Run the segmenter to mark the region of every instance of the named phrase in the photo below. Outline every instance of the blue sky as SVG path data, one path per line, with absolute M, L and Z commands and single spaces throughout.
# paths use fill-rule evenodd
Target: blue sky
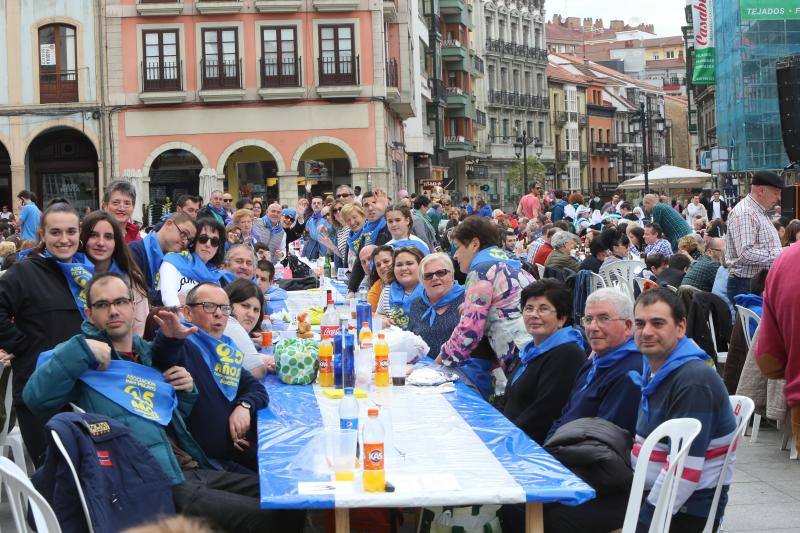
M 545 0 L 546 20 L 551 20 L 553 14 L 560 14 L 564 16 L 570 16 L 602 18 L 606 26 L 611 19 L 624 19 L 628 24 L 636 25 L 640 22 L 655 24 L 656 33 L 661 36 L 676 35 L 681 35 L 681 26 L 685 24 L 684 8 L 687 0 Z

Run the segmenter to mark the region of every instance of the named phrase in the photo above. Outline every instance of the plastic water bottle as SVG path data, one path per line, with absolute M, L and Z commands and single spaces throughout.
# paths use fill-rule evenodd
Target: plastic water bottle
M 344 389 L 344 396 L 340 403 L 339 407 L 340 429 L 347 429 L 358 430 L 359 420 L 359 406 L 354 394 L 354 390 L 351 386 Z
M 376 408 L 372 408 L 368 410 L 368 418 L 365 425 L 363 433 L 364 465 L 363 463 L 363 487 L 365 492 L 384 492 L 386 484 L 385 477 L 385 469 L 384 460 L 385 456 L 384 445 L 384 428 L 378 416 L 380 411 Z

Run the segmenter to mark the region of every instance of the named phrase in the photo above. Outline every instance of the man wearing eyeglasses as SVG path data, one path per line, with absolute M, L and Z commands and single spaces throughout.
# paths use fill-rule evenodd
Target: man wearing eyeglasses
M 568 400 L 559 419 L 554 422 L 548 435 L 548 439 L 561 427 L 569 422 L 582 418 L 597 417 L 610 421 L 633 435 L 635 431 L 641 390 L 629 377 L 628 372 L 642 373 L 643 356 L 635 344 L 633 337 L 634 314 L 631 300 L 615 288 L 602 288 L 592 293 L 587 299 L 582 323 L 593 353 L 591 357 L 579 371 Z M 576 507 L 561 505 L 547 506 L 545 520 L 546 530 L 564 532 L 609 531 L 622 527 L 628 500 L 628 492 L 604 495 Z
M 684 276 L 681 284 L 695 287 L 702 291 L 711 292 L 719 268 L 724 261 L 725 240 L 721 238 L 712 238 L 707 242 L 705 252 L 700 258 L 693 262 Z
M 255 413 L 268 404 L 266 389 L 242 366 L 243 354 L 228 336 L 224 336 L 231 310 L 228 296 L 222 288 L 212 283 L 203 283 L 196 286 L 187 294 L 186 303 L 182 310 L 187 321 L 198 328 L 198 332 L 193 334 L 168 358 L 156 361 L 163 366 L 178 364 L 186 367 L 193 377 L 200 395 L 187 419 L 187 427 L 207 456 L 225 465 L 234 461 L 256 473 L 256 454 Z
M 234 207 L 232 195 L 229 193 L 224 193 L 222 199 L 222 205 L 224 210 L 226 214 L 226 220 L 231 218 L 235 210 Z
M 192 219 L 187 213 L 176 213 L 167 219 L 159 230 L 151 232 L 142 239 L 128 244 L 134 260 L 145 276 L 145 280 L 148 286 L 148 295 L 151 305 L 161 305 L 161 298 L 156 288 L 156 278 L 165 254 L 169 252 L 180 252 L 189 248 L 195 239 L 196 233 L 196 228 Z

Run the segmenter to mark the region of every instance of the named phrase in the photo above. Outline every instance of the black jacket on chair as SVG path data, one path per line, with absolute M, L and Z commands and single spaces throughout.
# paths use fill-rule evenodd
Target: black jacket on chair
M 727 303 L 718 296 L 708 292 L 696 291 L 687 312 L 687 325 L 686 336 L 694 340 L 697 345 L 716 360 L 718 352 L 727 352 L 732 330 L 731 314 Z M 715 330 L 716 346 L 714 346 L 708 320 L 709 315 L 712 316 Z
M 595 489 L 598 496 L 613 494 L 629 490 L 632 482 L 633 474 L 630 463 L 630 456 L 633 440 L 629 432 L 609 421 L 598 417 L 576 419 L 557 429 L 543 447 L 564 465 Z

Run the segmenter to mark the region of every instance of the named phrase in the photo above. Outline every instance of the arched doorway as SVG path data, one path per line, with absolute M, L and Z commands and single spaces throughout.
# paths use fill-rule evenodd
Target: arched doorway
M 62 197 L 67 199 L 79 210 L 89 207 L 96 210 L 99 206 L 98 169 L 98 157 L 94 146 L 90 140 L 79 131 L 69 128 L 57 128 L 43 133 L 36 137 L 30 145 L 26 155 L 26 162 L 29 169 L 29 177 L 33 191 L 38 198 L 40 207 L 45 206 L 50 199 Z
M 277 201 L 279 197 L 278 190 L 277 163 L 272 155 L 262 147 L 249 145 L 236 149 L 228 158 L 225 163 L 224 172 L 228 191 L 237 198 L 247 197 L 252 198 L 261 198 L 264 203 L 273 200 Z
M 199 195 L 199 175 L 203 165 L 194 154 L 184 149 L 171 149 L 160 154 L 152 163 L 149 173 L 150 182 L 149 189 L 150 204 L 164 205 L 168 200 L 173 203 L 183 194 Z
M 308 148 L 301 157 L 298 166 L 299 177 L 298 182 L 298 191 L 300 196 L 306 195 L 310 187 L 311 195 L 322 195 L 333 194 L 336 188 L 342 184 L 351 185 L 351 162 L 343 149 L 333 144 L 327 143 L 321 143 Z
M 10 156 L 4 145 L 0 142 L 0 209 L 3 206 L 8 206 L 9 210 L 13 211 L 14 205 L 13 206 L 11 179 Z

